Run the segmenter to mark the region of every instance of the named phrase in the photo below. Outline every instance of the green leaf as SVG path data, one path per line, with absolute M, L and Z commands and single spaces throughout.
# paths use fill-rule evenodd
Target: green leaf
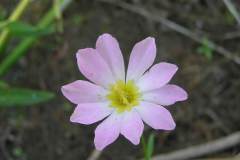
M 50 34 L 54 32 L 54 28 L 53 27 L 49 27 L 43 28 L 33 26 L 29 24 L 18 21 L 9 22 L 5 21 L 0 23 L 0 30 L 3 29 L 8 29 L 11 35 L 17 36 L 20 37 L 38 36 L 42 36 Z
M 46 91 L 38 91 L 29 89 L 17 88 L 0 88 L 0 103 L 1 107 L 10 107 L 23 106 L 27 106 L 40 103 L 42 102 L 46 102 L 47 101 L 54 97 L 55 96 L 51 93 Z

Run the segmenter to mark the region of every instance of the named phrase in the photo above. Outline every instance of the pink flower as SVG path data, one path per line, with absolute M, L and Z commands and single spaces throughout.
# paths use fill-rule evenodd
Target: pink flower
M 137 43 L 134 47 L 131 53 L 126 75 L 125 70 L 123 56 L 119 47 L 117 40 L 109 34 L 102 34 L 97 40 L 96 45 L 96 49 L 90 48 L 81 49 L 76 53 L 78 66 L 81 72 L 90 82 L 81 80 L 62 86 L 62 92 L 65 97 L 77 106 L 69 121 L 82 124 L 91 124 L 103 120 L 96 128 L 94 142 L 97 149 L 102 150 L 108 145 L 114 142 L 121 134 L 135 145 L 139 144 L 141 136 L 143 132 L 144 126 L 143 121 L 154 129 L 169 130 L 175 129 L 175 123 L 169 111 L 163 107 L 173 104 L 178 101 L 183 101 L 187 99 L 187 93 L 179 86 L 168 83 L 176 72 L 178 68 L 176 65 L 164 62 L 159 63 L 154 65 L 150 68 L 153 63 L 156 56 L 155 38 L 149 37 Z

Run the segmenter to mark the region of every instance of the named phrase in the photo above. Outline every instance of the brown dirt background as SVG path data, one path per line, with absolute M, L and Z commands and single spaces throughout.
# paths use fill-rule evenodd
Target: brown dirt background
M 94 47 L 97 37 L 104 32 L 110 33 L 118 39 L 125 59 L 128 60 L 132 45 L 148 36 L 156 37 L 157 55 L 156 63 L 163 61 L 178 64 L 179 70 L 172 82 L 184 87 L 190 95 L 188 100 L 177 104 L 169 108 L 175 119 L 177 124 L 176 130 L 172 132 L 166 132 L 149 130 L 143 134 L 156 133 L 154 155 L 172 151 L 190 146 L 208 142 L 240 130 L 240 66 L 214 52 L 212 61 L 207 59 L 196 51 L 199 44 L 161 25 L 152 22 L 118 7 L 92 0 L 75 0 L 67 9 L 63 16 L 64 22 L 64 32 L 55 34 L 41 39 L 18 64 L 14 66 L 4 78 L 11 85 L 52 91 L 57 95 L 55 99 L 43 104 L 31 107 L 21 108 L 9 108 L 0 110 L 0 160 L 9 160 L 84 160 L 88 157 L 94 148 L 93 141 L 94 129 L 97 125 L 87 126 L 69 123 L 69 118 L 74 108 L 60 93 L 60 87 L 64 84 L 83 78 L 77 67 L 75 53 L 79 48 Z M 129 4 L 139 5 L 150 10 L 156 10 L 170 19 L 195 31 L 205 32 L 217 43 L 240 56 L 240 37 L 224 40 L 224 35 L 233 32 L 240 32 L 235 20 L 229 19 L 228 11 L 221 0 L 169 0 L 147 0 L 127 0 Z M 141 146 L 134 146 L 121 137 L 103 152 L 99 160 L 134 160 L 142 157 Z M 49 7 L 50 1 L 44 0 L 36 2 L 29 8 L 24 16 L 26 20 L 34 23 Z M 208 157 L 222 157 L 236 155 L 240 150 L 238 146 Z M 5 8 L 8 14 L 13 9 L 17 1 L 0 0 L 0 5 Z M 22 148 L 22 156 L 16 157 L 13 153 L 14 148 Z M 236 6 L 240 11 L 240 3 L 236 1 Z M 14 47 L 14 42 L 9 49 Z

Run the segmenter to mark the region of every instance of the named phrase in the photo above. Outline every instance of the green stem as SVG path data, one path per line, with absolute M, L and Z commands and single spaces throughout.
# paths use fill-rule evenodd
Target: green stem
M 37 36 L 33 37 L 31 37 L 27 38 L 20 43 L 5 59 L 0 65 L 0 76 L 3 76 L 4 72 L 5 74 L 11 66 L 17 62 L 17 60 L 27 53 L 27 50 L 40 38 Z M 37 27 L 42 28 L 48 27 L 54 20 L 55 19 L 55 15 L 54 8 L 51 8 L 46 14 L 40 21 L 37 25 Z M 61 3 L 61 11 L 62 11 L 70 4 L 71 0 L 62 0 Z
M 144 160 L 148 160 L 146 154 L 147 156 L 146 149 L 146 142 L 144 137 L 143 134 L 140 140 L 142 147 L 142 151 L 144 156 Z
M 144 156 L 144 160 L 151 160 L 152 154 L 153 154 L 154 146 L 154 133 L 151 133 L 148 138 L 147 141 L 144 139 L 144 136 L 141 137 L 141 141 L 143 149 Z
M 31 0 L 21 0 L 18 4 L 14 11 L 10 16 L 8 20 L 10 22 L 18 20 L 23 13 L 23 12 L 26 8 Z M 9 36 L 9 31 L 7 28 L 3 30 L 0 36 L 0 54 L 2 54 L 3 53 L 5 48 L 5 44 L 7 43 Z

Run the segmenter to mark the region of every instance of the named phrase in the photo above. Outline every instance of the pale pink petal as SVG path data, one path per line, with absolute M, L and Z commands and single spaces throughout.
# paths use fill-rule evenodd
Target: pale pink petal
M 107 90 L 106 90 L 102 87 L 94 84 L 87 81 L 79 80 L 76 81 L 63 86 L 62 86 L 61 90 L 63 94 L 67 99 L 73 103 L 77 104 L 81 103 L 94 102 L 100 102 L 108 100 L 106 98 Z
M 176 65 L 168 63 L 163 62 L 161 63 L 155 64 L 152 68 L 141 77 L 138 82 L 137 81 L 139 87 L 142 92 L 151 90 L 159 88 L 163 86 L 169 82 L 176 72 L 178 68 Z
M 138 80 L 143 74 L 153 63 L 156 56 L 156 50 L 155 39 L 150 37 L 147 38 L 139 42 L 134 46 L 130 56 L 128 68 L 127 73 L 127 80 Z
M 139 144 L 142 133 L 143 133 L 144 125 L 141 119 L 141 118 L 138 113 L 134 110 L 124 113 L 122 124 L 121 130 L 121 134 L 134 144 L 136 145 Z
M 108 107 L 108 103 L 104 102 L 98 103 L 86 103 L 78 104 L 70 118 L 71 123 L 72 122 L 84 124 L 91 124 L 97 122 L 101 120 L 107 116 L 112 113 L 113 109 Z
M 185 90 L 184 90 L 180 87 L 176 85 L 172 85 L 168 84 L 170 85 L 166 85 L 158 89 L 147 92 L 143 94 L 143 97 L 144 101 L 147 101 L 159 104 L 164 106 L 171 105 L 179 101 L 183 101 L 187 99 L 188 96 Z
M 96 50 L 91 48 L 88 48 L 84 49 L 80 49 L 77 54 L 77 58 L 78 66 L 82 74 L 87 78 L 93 82 L 97 84 L 105 87 L 109 87 L 109 84 L 112 84 L 114 81 L 113 75 L 108 65 Z
M 100 124 L 97 127 L 95 131 L 95 134 L 94 143 L 97 150 L 102 150 L 107 146 L 112 143 L 119 137 L 121 126 L 121 121 L 122 117 L 116 113 L 114 113 L 111 115 Z
M 140 106 L 137 106 L 136 109 L 140 115 L 143 121 L 150 126 L 155 129 L 169 130 L 173 130 L 175 127 L 175 123 L 172 117 L 170 112 L 166 109 L 163 107 L 159 105 L 147 102 L 141 102 Z
M 96 44 L 96 49 L 103 58 L 107 63 L 111 69 L 116 80 L 125 80 L 125 73 L 123 56 L 120 49 L 119 45 L 116 39 L 109 34 L 104 34 L 98 37 Z

